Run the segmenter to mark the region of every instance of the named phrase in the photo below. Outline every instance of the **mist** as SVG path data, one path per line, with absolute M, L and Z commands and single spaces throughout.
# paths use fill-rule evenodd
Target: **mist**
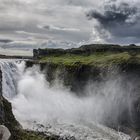
M 64 83 L 57 78 L 52 87 L 49 83 L 50 82 L 46 81 L 45 74 L 39 70 L 39 66 L 32 66 L 34 67 L 21 71 L 21 76 L 18 82 L 18 94 L 12 100 L 13 111 L 18 121 L 26 128 L 33 127 L 35 123 L 39 124 L 43 124 L 45 127 L 49 124 L 70 123 L 74 123 L 83 124 L 86 122 L 91 122 L 105 124 L 109 125 L 114 124 L 118 124 L 120 120 L 119 120 L 122 114 L 127 115 L 131 115 L 131 111 L 133 99 L 131 97 L 132 88 L 128 83 L 127 91 L 122 84 L 125 79 L 120 76 L 117 78 L 111 78 L 111 77 L 103 82 L 91 82 L 90 80 L 85 89 L 85 96 L 80 97 L 73 93 L 61 83 Z M 24 67 L 20 65 L 20 68 L 24 68 Z M 127 110 L 128 114 L 125 113 Z

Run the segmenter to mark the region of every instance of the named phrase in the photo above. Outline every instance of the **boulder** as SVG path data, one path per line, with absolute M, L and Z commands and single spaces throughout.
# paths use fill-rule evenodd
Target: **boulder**
M 10 130 L 9 132 L 8 128 L 3 125 L 0 125 L 0 140 L 9 140 L 9 139 L 11 135 Z

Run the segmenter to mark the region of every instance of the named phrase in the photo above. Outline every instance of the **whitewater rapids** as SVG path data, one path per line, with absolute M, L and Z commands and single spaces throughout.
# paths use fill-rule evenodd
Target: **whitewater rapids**
M 16 118 L 21 124 L 25 129 L 30 129 L 40 131 L 42 131 L 48 135 L 59 135 L 62 139 L 77 140 L 129 140 L 130 138 L 129 136 L 122 133 L 118 131 L 118 132 L 107 127 L 100 125 L 99 122 L 103 119 L 105 112 L 110 111 L 109 105 L 111 104 L 107 104 L 107 108 L 102 109 L 106 102 L 110 101 L 110 99 L 105 100 L 98 96 L 81 98 L 76 96 L 69 91 L 69 89 L 65 88 L 58 78 L 54 84 L 54 86 L 50 87 L 49 82 L 46 81 L 45 76 L 39 69 L 36 65 L 31 68 L 25 70 L 25 62 L 17 60 L 0 60 L 0 62 L 3 78 L 2 82 L 3 92 L 3 96 L 7 99 L 12 103 L 13 112 Z

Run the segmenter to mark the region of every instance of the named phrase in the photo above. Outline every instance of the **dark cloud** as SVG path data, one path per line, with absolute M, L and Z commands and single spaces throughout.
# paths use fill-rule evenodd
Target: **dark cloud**
M 0 39 L 0 43 L 8 43 L 13 42 L 13 40 L 5 39 Z
M 137 7 L 131 7 L 129 4 L 125 3 L 121 3 L 121 5 L 117 6 L 115 3 L 111 5 L 105 5 L 104 8 L 104 13 L 101 13 L 97 11 L 92 10 L 88 12 L 86 16 L 87 16 L 89 20 L 90 19 L 94 18 L 98 20 L 102 25 L 106 27 L 110 26 L 126 24 L 134 24 L 138 21 L 132 20 L 130 19 L 133 18 L 136 14 L 137 16 L 138 11 Z
M 100 26 L 99 31 L 101 27 L 102 28 L 108 31 L 114 38 L 113 38 L 107 41 L 113 40 L 111 41 L 115 41 L 114 37 L 115 38 L 116 36 L 116 42 L 118 41 L 117 39 L 119 39 L 121 43 L 123 41 L 121 40 L 128 42 L 128 39 L 131 38 L 131 41 L 136 40 L 140 37 L 140 28 L 139 30 L 140 22 L 140 16 L 139 9 L 137 5 L 132 5 L 129 3 L 124 2 L 118 3 L 118 0 L 112 0 L 112 3 L 107 3 L 103 6 L 103 10 L 98 11 L 96 10 L 90 10 L 86 15 L 89 21 L 90 20 L 95 19 L 99 22 Z

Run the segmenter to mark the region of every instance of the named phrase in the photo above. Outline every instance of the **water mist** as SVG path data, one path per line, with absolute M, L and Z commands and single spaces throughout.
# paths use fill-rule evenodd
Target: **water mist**
M 37 129 L 40 131 L 46 131 L 50 133 L 54 133 L 58 135 L 68 136 L 69 135 L 74 136 L 77 140 L 94 139 L 102 138 L 105 139 L 128 139 L 128 137 L 123 134 L 119 134 L 115 131 L 103 126 L 98 124 L 100 123 L 104 124 L 109 118 L 111 123 L 115 123 L 118 121 L 119 115 L 125 111 L 131 105 L 130 94 L 126 96 L 126 92 L 122 86 L 121 83 L 123 79 L 120 76 L 116 79 L 110 79 L 104 82 L 99 83 L 91 82 L 86 86 L 85 93 L 86 97 L 80 97 L 73 93 L 61 83 L 62 83 L 58 78 L 52 87 L 50 86 L 48 81 L 46 81 L 45 75 L 41 72 L 38 66 L 34 66 L 30 68 L 26 69 L 24 62 L 21 63 L 14 63 L 18 72 L 18 77 L 16 81 L 17 94 L 12 97 L 7 97 L 12 103 L 13 110 L 14 114 L 19 122 L 21 123 L 24 128 L 33 129 Z M 42 130 L 38 129 L 39 124 L 43 125 Z M 131 92 L 131 89 L 128 91 Z

